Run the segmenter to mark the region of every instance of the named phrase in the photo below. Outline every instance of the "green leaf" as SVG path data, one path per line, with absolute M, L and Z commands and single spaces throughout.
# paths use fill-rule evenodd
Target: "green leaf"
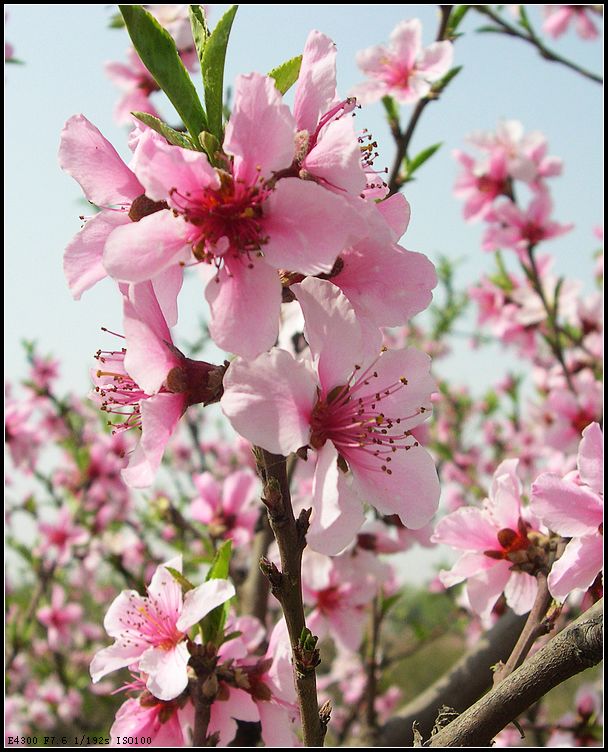
M 214 135 L 204 130 L 199 136 L 199 142 L 204 150 L 207 154 L 210 162 L 213 166 L 219 166 L 218 163 L 222 161 L 222 156 L 225 156 L 222 151 L 221 145 Z
M 161 135 L 170 143 L 183 148 L 192 150 L 196 148 L 191 139 L 184 133 L 177 131 L 154 116 L 150 114 L 142 112 L 131 112 L 135 117 Z
M 450 16 L 448 29 L 449 31 L 449 35 L 452 36 L 456 31 L 461 22 L 471 6 L 467 5 L 458 5 L 454 7 Z
M 133 44 L 142 61 L 156 82 L 169 98 L 190 134 L 196 140 L 200 132 L 207 129 L 207 118 L 192 81 L 180 58 L 174 41 L 169 33 L 161 26 L 157 20 L 140 5 L 118 5 Z
M 204 642 L 212 642 L 219 645 L 223 638 L 223 633 L 224 627 L 229 610 L 230 601 L 228 601 L 208 613 L 201 622 L 202 633 Z M 207 575 L 206 581 L 217 579 L 228 579 L 232 549 L 232 542 L 229 540 L 224 542 L 218 551 Z
M 192 32 L 193 37 L 199 61 L 202 65 L 203 54 L 210 32 L 207 24 L 203 7 L 199 5 L 189 5 L 189 14 Z
M 205 44 L 201 61 L 201 69 L 205 93 L 205 104 L 207 109 L 208 127 L 199 128 L 196 135 L 205 130 L 209 130 L 221 143 L 223 139 L 223 85 L 226 50 L 232 25 L 238 6 L 232 5 L 217 24 Z
M 399 110 L 397 105 L 393 97 L 387 95 L 387 96 L 382 97 L 382 103 L 386 112 L 388 121 L 391 126 L 394 124 L 397 125 L 399 124 Z
M 527 13 L 524 5 L 519 5 L 519 24 L 523 27 L 529 32 L 533 34 L 534 33 Z
M 125 24 L 124 20 L 120 13 L 116 13 L 112 15 L 109 24 L 109 28 L 124 28 Z
M 165 568 L 171 575 L 177 583 L 181 585 L 183 594 L 187 592 L 194 589 L 195 587 L 182 573 L 172 567 L 165 566 Z
M 441 93 L 449 84 L 461 71 L 463 68 L 463 66 L 456 66 L 449 71 L 444 77 L 434 84 L 433 83 L 432 91 L 437 94 Z
M 403 594 L 399 592 L 392 595 L 383 599 L 381 607 L 381 614 L 383 618 L 401 598 Z
M 268 75 L 274 79 L 276 87 L 281 94 L 285 94 L 295 83 L 299 76 L 302 60 L 302 54 L 286 61 L 280 65 L 271 70 Z
M 438 143 L 428 147 L 415 156 L 412 160 L 406 159 L 406 168 L 408 179 L 412 175 L 427 161 L 435 154 L 442 145 L 442 141 Z
M 484 26 L 477 28 L 475 31 L 478 33 L 496 33 L 501 34 L 505 33 L 501 28 L 493 26 Z

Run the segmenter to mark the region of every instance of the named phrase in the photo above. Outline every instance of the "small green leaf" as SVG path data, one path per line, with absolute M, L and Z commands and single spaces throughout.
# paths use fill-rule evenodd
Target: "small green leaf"
M 218 166 L 218 156 L 220 161 L 223 154 L 221 146 L 219 142 L 215 136 L 207 131 L 203 131 L 199 136 L 199 142 L 204 150 L 207 154 L 210 162 L 213 166 Z
M 189 14 L 193 38 L 197 52 L 199 63 L 202 63 L 204 49 L 210 34 L 207 24 L 203 7 L 200 5 L 189 5 Z
M 216 644 L 221 644 L 225 622 L 229 612 L 230 604 L 229 600 L 208 613 L 201 622 L 201 626 L 204 642 L 212 642 Z M 218 551 L 207 575 L 206 581 L 217 579 L 228 579 L 232 549 L 232 542 L 229 540 L 224 542 Z
M 116 13 L 112 15 L 109 24 L 109 28 L 125 28 L 125 23 L 123 18 L 120 13 Z
M 527 13 L 524 5 L 519 5 L 519 24 L 529 32 L 533 34 L 534 33 Z
M 187 149 L 194 150 L 195 146 L 190 138 L 183 132 L 177 131 L 154 116 L 148 113 L 140 112 L 131 112 L 135 117 L 161 135 L 171 144 Z
M 449 71 L 445 76 L 433 85 L 432 90 L 436 95 L 442 92 L 456 76 L 460 73 L 464 66 L 456 66 Z
M 404 593 L 396 593 L 392 595 L 383 599 L 381 607 L 381 614 L 383 618 L 401 598 Z
M 165 566 L 165 568 L 171 575 L 177 583 L 181 585 L 183 594 L 187 592 L 194 589 L 195 587 L 182 573 L 172 567 Z
M 449 35 L 452 36 L 456 31 L 461 22 L 471 6 L 467 5 L 458 5 L 454 7 L 450 16 L 448 30 L 449 28 Z
M 393 97 L 387 95 L 387 96 L 382 97 L 382 103 L 386 112 L 388 121 L 391 126 L 394 124 L 397 125 L 399 124 L 399 110 L 397 105 Z
M 200 127 L 197 134 L 204 130 L 209 130 L 221 143 L 223 139 L 223 85 L 226 51 L 232 25 L 238 6 L 233 4 L 220 20 L 207 40 L 204 48 L 201 63 L 201 69 L 205 93 L 205 104 L 207 109 L 208 127 Z
M 155 18 L 140 5 L 118 5 L 135 48 L 140 58 L 159 86 L 166 94 L 172 103 L 187 129 L 196 141 L 200 132 L 207 129 L 207 118 L 190 77 L 180 58 L 174 41 L 171 36 L 159 23 Z
M 442 141 L 423 150 L 412 159 L 410 160 L 406 158 L 406 168 L 408 179 L 427 161 L 435 154 L 442 145 Z
M 286 61 L 280 65 L 271 70 L 268 75 L 274 79 L 276 87 L 281 94 L 285 94 L 295 83 L 299 76 L 302 60 L 302 54 Z
M 496 33 L 500 34 L 504 33 L 502 29 L 498 27 L 492 26 L 484 26 L 477 28 L 475 31 L 478 33 Z

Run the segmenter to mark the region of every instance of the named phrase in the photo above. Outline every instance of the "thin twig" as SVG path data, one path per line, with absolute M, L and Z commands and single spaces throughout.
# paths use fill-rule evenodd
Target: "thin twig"
M 525 30 L 512 25 L 506 21 L 497 13 L 488 6 L 482 5 L 474 5 L 470 7 L 479 13 L 491 19 L 497 26 L 496 32 L 515 38 L 519 39 L 530 44 L 536 48 L 538 52 L 545 60 L 563 65 L 586 78 L 598 84 L 603 84 L 603 77 L 590 71 L 562 56 L 547 47 L 543 42 L 531 29 Z

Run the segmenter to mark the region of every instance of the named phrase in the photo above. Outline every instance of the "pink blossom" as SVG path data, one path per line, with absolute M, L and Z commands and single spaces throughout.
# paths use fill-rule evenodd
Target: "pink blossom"
M 603 394 L 602 384 L 597 381 L 593 373 L 588 368 L 571 375 L 574 392 L 570 389 L 561 376 L 559 381 L 548 385 L 548 394 L 540 409 L 536 411 L 539 426 L 542 430 L 544 442 L 553 448 L 564 452 L 575 451 L 583 429 L 590 424 L 601 419 L 602 414 Z
M 125 224 L 111 235 L 106 246 L 106 265 L 110 274 L 121 281 L 138 282 L 153 278 L 168 270 L 177 269 L 193 255 L 197 260 L 215 266 L 215 272 L 205 291 L 211 310 L 210 330 L 216 344 L 225 349 L 251 358 L 271 346 L 276 339 L 282 287 L 277 272 L 279 268 L 305 274 L 330 273 L 336 257 L 361 226 L 356 210 L 342 197 L 310 180 L 302 180 L 292 168 L 296 154 L 296 123 L 271 79 L 254 73 L 237 79 L 234 108 L 222 147 L 233 158 L 221 170 L 212 168 L 204 154 L 165 144 L 145 133 L 139 141 L 134 169 L 152 201 L 167 203 L 171 210 L 146 216 L 136 223 Z
M 561 174 L 562 164 L 558 158 L 547 155 L 547 142 L 544 135 L 537 131 L 525 133 L 523 126 L 518 120 L 501 121 L 494 132 L 477 132 L 467 136 L 467 141 L 483 155 L 477 158 L 456 149 L 453 153 L 464 169 L 457 179 L 455 186 L 455 195 L 465 200 L 463 212 L 465 219 L 472 221 L 485 218 L 499 196 L 512 197 L 512 180 L 519 180 L 538 190 L 543 186 L 543 179 Z
M 429 357 L 413 349 L 380 352 L 381 333 L 358 321 L 349 302 L 335 286 L 324 280 L 309 278 L 292 287 L 302 307 L 306 323 L 305 334 L 310 350 L 307 361 L 295 359 L 289 352 L 275 348 L 252 361 L 234 360 L 227 372 L 221 406 L 239 434 L 270 451 L 286 455 L 306 445 L 317 451 L 313 491 L 313 516 L 308 536 L 309 545 L 324 553 L 337 553 L 350 542 L 363 521 L 361 501 L 369 502 L 385 514 L 398 514 L 405 526 L 416 529 L 425 525 L 436 511 L 439 489 L 434 463 L 430 456 L 408 432 L 425 420 L 430 410 L 429 396 L 435 387 L 429 373 Z
M 188 746 L 191 740 L 188 730 L 193 727 L 194 709 L 189 699 L 160 700 L 146 690 L 145 676 L 141 676 L 123 688 L 135 692 L 140 692 L 137 696 L 127 700 L 118 710 L 110 731 L 113 746 L 117 746 L 117 738 L 128 737 L 137 740 L 151 738 L 151 744 L 156 747 L 171 747 Z M 143 741 L 132 746 L 151 746 Z
M 587 40 L 592 40 L 599 37 L 599 33 L 591 17 L 591 13 L 596 11 L 597 6 L 579 5 L 544 5 L 543 10 L 545 17 L 542 29 L 545 33 L 554 38 L 558 38 L 567 31 L 571 24 L 574 24 L 577 32 L 580 37 Z
M 362 641 L 366 617 L 366 607 L 377 593 L 384 573 L 376 567 L 369 572 L 366 565 L 370 562 L 375 562 L 375 557 L 367 552 L 348 553 L 332 558 L 310 551 L 305 551 L 303 563 L 303 596 L 305 604 L 314 608 L 307 618 L 307 625 L 313 633 L 321 638 L 329 636 L 343 649 L 354 651 L 358 649 Z
M 554 564 L 549 575 L 549 588 L 552 595 L 563 601 L 573 589 L 585 590 L 591 586 L 602 568 L 603 556 L 603 436 L 598 423 L 592 423 L 583 430 L 578 455 L 578 473 L 570 473 L 563 478 L 551 473 L 544 473 L 533 483 L 531 505 L 534 512 L 551 530 L 570 539 L 562 555 Z
M 381 45 L 368 48 L 357 54 L 357 65 L 371 80 L 356 86 L 352 93 L 364 104 L 372 103 L 386 95 L 393 96 L 399 103 L 410 104 L 415 103 L 430 93 L 432 84 L 442 78 L 448 71 L 452 63 L 453 49 L 451 42 L 445 41 L 435 42 L 423 50 L 421 41 L 422 27 L 418 19 L 400 22 L 391 34 L 388 48 Z
M 31 472 L 35 466 L 39 447 L 42 442 L 42 437 L 39 430 L 35 429 L 29 422 L 32 415 L 34 405 L 30 402 L 18 401 L 11 397 L 10 392 L 5 395 L 5 439 L 14 467 L 20 467 L 26 472 Z
M 466 580 L 466 594 L 472 610 L 485 618 L 489 616 L 495 603 L 503 591 L 510 607 L 517 613 L 525 613 L 530 610 L 537 592 L 536 578 L 525 570 L 529 551 L 533 553 L 533 544 L 529 534 L 531 530 L 538 529 L 538 525 L 521 503 L 521 484 L 516 474 L 518 460 L 505 460 L 498 467 L 493 478 L 489 498 L 485 500 L 481 508 L 463 507 L 441 519 L 437 525 L 431 541 L 442 543 L 464 552 L 451 570 L 440 572 L 440 579 L 445 586 L 449 587 Z
M 51 605 L 40 608 L 37 612 L 37 618 L 47 629 L 47 637 L 49 646 L 54 652 L 70 644 L 72 637 L 73 629 L 72 625 L 81 619 L 83 610 L 79 604 L 71 603 L 65 604 L 65 591 L 58 585 L 54 585 L 52 590 Z
M 251 471 L 240 470 L 230 474 L 219 483 L 211 473 L 207 472 L 195 476 L 193 480 L 199 494 L 190 505 L 190 513 L 192 518 L 208 526 L 209 534 L 213 537 L 233 540 L 236 546 L 246 545 L 252 540 L 254 528 L 259 515 L 256 502 L 259 497 L 258 480 Z
M 214 401 L 213 393 L 220 385 L 212 383 L 215 367 L 210 364 L 185 358 L 173 344 L 168 326 L 151 282 L 123 288 L 123 305 L 126 348 L 119 351 L 98 351 L 96 356 L 101 366 L 92 374 L 96 390 L 91 394 L 101 405 L 102 411 L 126 418 L 113 426 L 116 430 L 142 427 L 141 439 L 122 475 L 126 483 L 133 487 L 148 487 L 153 481 L 165 448 L 187 406 L 201 402 L 206 403 Z
M 72 547 L 82 545 L 88 541 L 89 536 L 85 528 L 74 523 L 72 515 L 68 507 L 64 506 L 60 508 L 56 522 L 39 522 L 38 529 L 43 541 L 38 550 L 47 560 L 56 562 L 59 567 L 66 564 L 72 555 Z
M 124 590 L 112 603 L 104 620 L 104 626 L 109 635 L 115 638 L 114 644 L 98 652 L 93 659 L 90 669 L 94 683 L 110 672 L 123 667 L 135 665 L 147 675 L 146 688 L 159 700 L 173 700 L 188 686 L 187 666 L 189 655 L 186 644 L 188 630 L 212 610 L 232 597 L 235 593 L 234 588 L 228 581 L 218 579 L 210 580 L 182 595 L 182 589 L 165 567 L 171 567 L 181 572 L 182 566 L 181 555 L 163 564 L 158 566 L 147 589 L 147 596 L 141 596 L 135 591 Z
M 536 193 L 526 210 L 520 209 L 515 203 L 508 199 L 499 204 L 495 204 L 490 212 L 486 214 L 485 219 L 490 223 L 482 241 L 482 246 L 484 250 L 492 252 L 502 248 L 509 248 L 517 252 L 522 261 L 526 263 L 528 250 L 537 246 L 540 242 L 558 237 L 568 232 L 573 228 L 573 224 L 563 225 L 551 220 L 552 204 L 549 194 L 543 190 Z

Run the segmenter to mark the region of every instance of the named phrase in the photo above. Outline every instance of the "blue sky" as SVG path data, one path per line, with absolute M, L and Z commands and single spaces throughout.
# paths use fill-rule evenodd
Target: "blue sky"
M 112 284 L 107 280 L 74 303 L 62 277 L 62 255 L 65 245 L 80 226 L 79 215 L 85 211 L 78 185 L 58 168 L 57 151 L 62 124 L 74 113 L 83 112 L 108 137 L 123 156 L 127 157 L 126 132 L 113 123 L 112 110 L 118 93 L 103 72 L 104 61 L 123 59 L 128 43 L 126 31 L 107 28 L 113 6 L 92 4 L 58 5 L 10 5 L 6 36 L 25 65 L 5 68 L 5 338 L 7 379 L 16 380 L 23 375 L 22 339 L 36 339 L 42 352 L 51 352 L 61 360 L 64 386 L 86 393 L 92 353 L 105 344 L 100 326 L 121 330 L 120 302 Z M 482 227 L 463 223 L 460 203 L 451 195 L 457 168 L 450 151 L 463 146 L 464 137 L 473 130 L 494 128 L 500 118 L 519 118 L 528 130 L 541 129 L 548 137 L 551 153 L 564 158 L 564 176 L 552 181 L 557 220 L 577 223 L 574 232 L 546 246 L 555 256 L 558 273 L 583 279 L 590 289 L 593 264 L 590 254 L 597 244 L 591 230 L 602 223 L 603 108 L 601 88 L 558 66 L 541 60 L 532 49 L 517 40 L 472 33 L 482 20 L 472 16 L 462 25 L 467 34 L 456 43 L 455 62 L 465 68 L 440 101 L 427 108 L 413 142 L 415 151 L 441 140 L 443 147 L 405 192 L 412 207 L 412 221 L 402 243 L 435 259 L 441 254 L 464 260 L 458 278 L 467 285 L 491 266 L 491 258 L 478 250 Z M 318 28 L 337 42 L 339 88 L 344 95 L 361 79 L 354 60 L 357 50 L 386 41 L 393 27 L 403 19 L 418 17 L 422 20 L 425 45 L 433 40 L 437 23 L 437 6 L 403 5 L 240 5 L 228 53 L 226 83 L 242 72 L 267 71 L 301 51 L 309 29 Z M 457 343 L 454 355 L 440 370 L 479 389 L 498 380 L 511 359 L 503 352 L 471 353 L 464 341 Z M 205 311 L 202 285 L 193 273 L 181 300 L 178 336 L 195 340 L 198 322 Z M 572 31 L 552 44 L 559 52 L 598 72 L 602 67 L 602 41 L 583 42 Z M 358 113 L 358 124 L 371 130 L 381 146 L 379 163 L 391 164 L 393 149 L 379 103 Z M 226 6 L 212 5 L 212 26 Z M 539 22 L 538 5 L 530 13 Z M 407 119 L 411 108 L 403 107 L 403 119 Z M 473 317 L 464 328 L 475 328 Z M 167 119 L 174 119 L 167 105 Z

